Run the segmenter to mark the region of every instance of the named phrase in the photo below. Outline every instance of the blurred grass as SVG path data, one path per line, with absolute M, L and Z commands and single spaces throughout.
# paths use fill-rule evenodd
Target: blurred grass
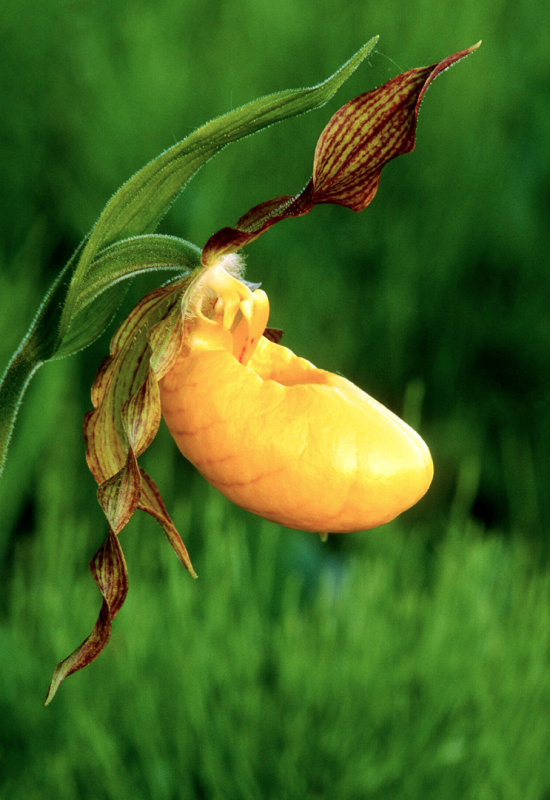
M 376 3 L 369 0 L 217 4 L 195 0 L 121 3 L 20 0 L 0 9 L 0 97 L 4 114 L 0 143 L 0 365 L 7 362 L 49 283 L 116 187 L 143 163 L 206 120 L 263 93 L 319 81 L 331 73 L 373 33 L 382 35 L 378 53 L 352 77 L 329 107 L 243 141 L 208 164 L 169 213 L 161 229 L 200 243 L 259 201 L 300 189 L 309 176 L 315 139 L 332 112 L 347 100 L 413 66 L 427 64 L 483 38 L 482 50 L 433 84 L 422 106 L 416 152 L 386 167 L 375 203 L 360 216 L 336 207 L 317 208 L 308 218 L 283 223 L 247 249 L 248 273 L 270 293 L 273 325 L 284 328 L 286 344 L 319 364 L 351 378 L 418 426 L 433 450 L 437 476 L 428 497 L 401 521 L 379 531 L 328 542 L 275 528 L 229 507 L 178 458 L 164 430 L 144 460 L 187 539 L 200 581 L 188 580 L 151 520 L 137 520 L 123 537 L 130 568 L 130 592 L 107 652 L 85 672 L 70 679 L 48 712 L 39 707 L 52 667 L 90 630 L 99 601 L 86 564 L 106 533 L 83 457 L 81 424 L 93 375 L 108 346 L 108 335 L 77 358 L 43 368 L 29 388 L 0 490 L 0 525 L 1 798 L 410 798 L 549 799 L 550 790 L 548 551 L 550 330 L 547 311 L 550 196 L 547 6 L 540 0 L 515 4 L 512 16 L 499 1 Z M 153 285 L 143 280 L 131 291 L 127 306 Z
M 473 524 L 450 524 L 444 543 L 430 553 L 424 525 L 397 524 L 369 535 L 346 557 L 310 536 L 285 532 L 267 523 L 248 527 L 248 520 L 214 494 L 195 517 L 204 533 L 194 561 L 201 579 L 193 583 L 163 543 L 150 535 L 150 523 L 133 522 L 124 538 L 132 580 L 130 596 L 117 621 L 112 643 L 98 662 L 69 680 L 47 713 L 40 706 L 48 666 L 84 634 L 96 614 L 97 595 L 82 567 L 91 524 L 71 517 L 67 500 L 51 505 L 53 475 L 40 479 L 41 516 L 32 542 L 18 544 L 10 591 L 11 627 L 2 626 L 4 798 L 249 798 L 355 798 L 546 797 L 550 779 L 547 742 L 550 690 L 546 659 L 550 645 L 549 574 L 534 570 L 526 546 L 483 537 Z M 178 512 L 186 538 L 193 540 L 188 507 L 181 503 Z

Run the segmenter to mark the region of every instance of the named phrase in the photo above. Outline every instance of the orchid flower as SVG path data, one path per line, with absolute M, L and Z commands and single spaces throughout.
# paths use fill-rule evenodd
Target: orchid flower
M 434 473 L 428 447 L 409 426 L 346 379 L 321 369 L 264 336 L 269 310 L 267 295 L 259 289 L 252 291 L 231 274 L 238 264 L 233 256 L 224 256 L 213 266 L 205 270 L 189 302 L 184 342 L 176 361 L 160 382 L 161 413 L 180 451 L 200 470 L 207 480 L 233 502 L 269 520 L 293 528 L 328 534 L 368 529 L 386 522 L 416 502 L 427 490 Z
M 153 441 L 162 417 L 182 454 L 227 498 L 255 514 L 288 527 L 318 532 L 322 535 L 366 529 L 388 522 L 418 501 L 428 489 L 434 472 L 427 444 L 407 424 L 347 379 L 318 368 L 279 343 L 280 331 L 268 328 L 269 302 L 266 293 L 245 281 L 239 251 L 281 220 L 306 214 L 318 204 L 331 203 L 361 211 L 374 199 L 385 163 L 414 149 L 418 111 L 427 88 L 440 73 L 476 49 L 479 43 L 428 67 L 412 69 L 347 103 L 330 118 L 315 148 L 311 181 L 297 194 L 274 198 L 252 208 L 233 225 L 214 233 L 201 250 L 179 239 L 151 234 L 163 213 L 198 167 L 229 142 L 279 120 L 324 104 L 376 44 L 376 36 L 322 85 L 265 97 L 210 123 L 146 166 L 116 193 L 50 293 L 26 339 L 6 373 L 14 389 L 5 395 L 15 410 L 34 368 L 50 358 L 77 351 L 102 332 L 118 300 L 121 280 L 150 268 L 179 268 L 180 276 L 142 299 L 112 337 L 110 353 L 99 368 L 92 389 L 92 408 L 84 422 L 87 463 L 98 485 L 98 499 L 109 524 L 108 538 L 89 564 L 104 601 L 96 625 L 82 645 L 56 667 L 46 700 L 49 704 L 64 678 L 90 663 L 108 643 L 113 620 L 124 601 L 129 581 L 119 534 L 138 508 L 157 519 L 184 567 L 196 577 L 187 551 L 152 478 L 139 465 L 137 460 Z M 55 337 L 40 337 L 60 308 Z

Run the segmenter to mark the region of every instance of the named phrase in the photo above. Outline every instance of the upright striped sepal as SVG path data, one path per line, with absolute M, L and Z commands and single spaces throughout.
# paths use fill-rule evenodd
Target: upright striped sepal
M 380 87 L 356 97 L 338 110 L 332 117 L 321 134 L 316 147 L 313 166 L 313 177 L 299 194 L 275 198 L 257 205 L 240 218 L 235 227 L 225 227 L 210 237 L 203 250 L 201 262 L 205 265 L 213 264 L 224 254 L 236 251 L 257 238 L 280 220 L 305 215 L 317 204 L 328 203 L 343 205 L 357 212 L 369 205 L 376 194 L 383 166 L 397 156 L 410 152 L 414 149 L 418 111 L 427 88 L 440 73 L 478 48 L 479 42 L 471 47 L 458 52 L 431 66 L 412 69 L 396 77 Z

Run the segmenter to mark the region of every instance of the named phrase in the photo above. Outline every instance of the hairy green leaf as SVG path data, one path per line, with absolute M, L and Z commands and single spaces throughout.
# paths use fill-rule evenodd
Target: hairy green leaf
M 57 327 L 60 309 L 66 295 L 68 278 L 82 247 L 72 257 L 58 276 L 42 303 L 27 333 L 9 363 L 0 381 L 0 477 L 2 474 L 9 444 L 21 402 L 29 382 L 35 373 L 55 352 Z
M 277 122 L 317 108 L 326 103 L 376 45 L 379 37 L 373 37 L 327 80 L 313 87 L 278 92 L 256 100 L 211 121 L 151 161 L 126 182 L 110 199 L 93 228 L 61 272 L 44 299 L 28 332 L 9 364 L 0 382 L 0 476 L 22 397 L 34 373 L 48 359 L 70 355 L 91 344 L 106 329 L 125 292 L 120 282 L 141 272 L 162 268 L 195 266 L 197 253 L 193 245 L 166 237 L 139 239 L 145 234 L 152 234 L 172 203 L 198 169 L 227 145 Z M 177 251 L 175 264 L 170 263 L 172 246 Z
M 279 92 L 255 100 L 207 123 L 151 161 L 126 182 L 114 195 L 104 209 L 91 233 L 73 278 L 62 320 L 61 329 L 62 334 L 71 316 L 84 279 L 94 258 L 100 249 L 122 238 L 153 232 L 173 202 L 193 175 L 213 156 L 229 144 L 280 121 L 320 107 L 330 100 L 337 90 L 375 47 L 379 37 L 373 37 L 332 76 L 316 86 Z
M 200 249 L 195 245 L 175 236 L 149 234 L 121 240 L 101 250 L 98 254 L 81 284 L 75 303 L 75 312 L 63 337 L 56 349 L 55 357 L 63 357 L 74 353 L 92 343 L 105 329 L 120 304 L 125 292 L 122 282 L 141 274 L 157 270 L 173 270 L 181 273 L 200 265 Z
M 190 243 L 176 237 L 152 235 L 124 240 L 102 250 L 94 261 L 77 299 L 75 315 L 62 340 L 58 339 L 59 310 L 64 304 L 71 272 L 84 244 L 79 248 L 60 274 L 46 296 L 30 328 L 10 362 L 0 382 L 0 477 L 2 473 L 9 444 L 23 395 L 33 375 L 46 361 L 71 355 L 88 346 L 103 332 L 115 313 L 125 293 L 124 280 L 149 271 L 160 270 L 173 270 L 181 272 L 196 266 L 200 258 L 200 250 Z

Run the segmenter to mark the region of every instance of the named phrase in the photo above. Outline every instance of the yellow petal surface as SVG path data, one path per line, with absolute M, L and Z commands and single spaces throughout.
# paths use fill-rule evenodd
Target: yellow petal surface
M 374 527 L 389 521 L 416 502 L 428 490 L 434 471 L 428 448 L 418 434 L 385 407 L 344 378 L 318 368 L 289 350 L 262 337 L 246 366 L 232 354 L 232 336 L 208 320 L 189 340 L 173 368 L 160 383 L 162 411 L 167 425 L 179 449 L 215 487 L 236 504 L 260 516 L 292 528 L 325 533 L 346 532 Z

